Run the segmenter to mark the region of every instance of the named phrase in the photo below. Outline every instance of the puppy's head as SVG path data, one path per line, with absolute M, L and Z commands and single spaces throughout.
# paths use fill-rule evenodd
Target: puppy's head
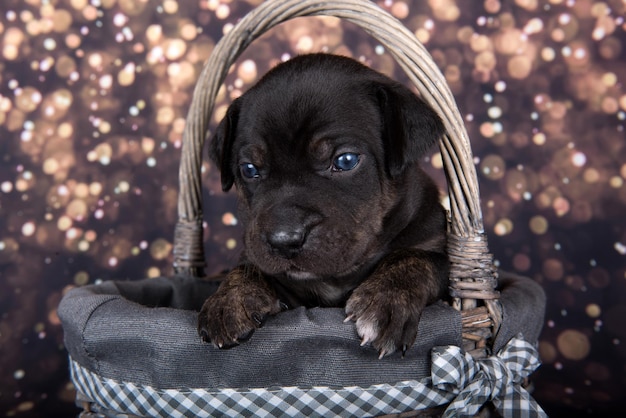
M 274 68 L 255 86 L 232 103 L 219 126 L 211 144 L 211 155 L 221 171 L 222 187 L 226 192 L 235 184 L 239 194 L 240 218 L 244 225 L 245 257 L 267 274 L 298 279 L 348 276 L 370 267 L 387 249 L 390 244 L 415 215 L 420 203 L 419 188 L 411 187 L 413 196 L 406 196 L 408 183 L 430 182 L 417 167 L 417 162 L 444 132 L 441 120 L 431 108 L 404 86 L 348 58 L 322 54 L 297 57 Z

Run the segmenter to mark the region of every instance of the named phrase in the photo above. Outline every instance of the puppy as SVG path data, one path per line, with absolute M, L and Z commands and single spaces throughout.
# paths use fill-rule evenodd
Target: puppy
M 238 193 L 239 217 L 244 227 L 244 249 L 239 265 L 229 272 L 217 292 L 207 299 L 199 315 L 198 331 L 202 339 L 220 348 L 228 348 L 247 340 L 269 315 L 294 307 L 345 307 L 346 321 L 354 321 L 363 344 L 370 343 L 382 357 L 398 350 L 404 352 L 415 342 L 420 315 L 424 307 L 442 297 L 448 285 L 448 261 L 446 253 L 446 215 L 440 204 L 437 185 L 418 167 L 418 161 L 445 132 L 439 116 L 425 103 L 404 86 L 349 58 L 324 54 L 312 54 L 297 57 L 272 69 L 257 84 L 231 104 L 211 143 L 211 156 L 220 170 L 223 190 L 228 191 L 234 184 Z

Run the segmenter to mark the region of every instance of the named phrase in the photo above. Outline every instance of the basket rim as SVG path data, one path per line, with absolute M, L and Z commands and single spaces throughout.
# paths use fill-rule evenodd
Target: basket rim
M 426 377 L 431 369 L 430 355 L 434 346 L 464 346 L 465 319 L 462 313 L 442 302 L 427 306 L 419 326 L 419 341 L 402 356 L 400 352 L 380 360 L 377 350 L 370 346 L 363 346 L 352 325 L 344 322 L 345 316 L 341 308 L 299 308 L 283 312 L 269 319 L 264 327 L 256 331 L 249 342 L 229 350 L 218 349 L 202 341 L 197 334 L 197 310 L 205 298 L 216 290 L 219 283 L 177 276 L 150 278 L 135 281 L 113 280 L 71 289 L 60 301 L 58 312 L 64 331 L 64 342 L 68 352 L 77 362 L 107 378 L 131 381 L 165 389 L 188 387 L 247 387 L 315 385 L 320 384 L 335 386 L 358 384 L 362 386 Z M 546 297 L 542 287 L 530 278 L 503 272 L 501 284 L 503 308 L 505 312 L 503 329 L 493 347 L 493 353 L 497 352 L 512 338 L 521 332 L 530 343 L 537 342 L 544 320 Z M 341 369 L 326 373 L 327 364 L 343 364 Z M 294 373 L 288 375 L 278 365 L 287 365 Z

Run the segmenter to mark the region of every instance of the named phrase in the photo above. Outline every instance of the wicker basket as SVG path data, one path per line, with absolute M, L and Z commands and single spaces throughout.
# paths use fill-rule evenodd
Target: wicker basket
M 232 65 L 245 48 L 264 32 L 285 21 L 297 17 L 326 15 L 341 18 L 356 24 L 378 40 L 398 62 L 422 96 L 442 117 L 448 134 L 441 140 L 440 149 L 448 182 L 451 201 L 448 246 L 448 253 L 451 261 L 450 292 L 454 308 L 460 312 L 462 343 L 461 358 L 463 352 L 471 354 L 458 368 L 471 368 L 472 358 L 492 360 L 492 348 L 503 322 L 503 312 L 493 259 L 488 249 L 482 221 L 477 179 L 468 137 L 462 118 L 443 76 L 424 47 L 400 22 L 370 1 L 362 0 L 268 0 L 249 13 L 218 43 L 203 70 L 196 86 L 184 133 L 180 171 L 179 220 L 176 226 L 174 244 L 174 266 L 177 276 L 202 277 L 204 273 L 203 224 L 201 173 L 202 152 L 210 118 L 218 91 Z M 542 412 L 532 401 L 525 398 L 515 406 L 503 406 L 506 416 L 521 404 L 534 404 L 524 416 L 541 416 Z M 536 301 L 535 310 L 543 310 L 543 296 L 534 283 L 522 280 L 514 286 L 531 286 Z M 97 393 L 86 397 L 88 389 L 79 385 L 80 398 L 93 403 Z M 541 325 L 542 313 L 537 313 L 534 318 L 536 333 L 530 338 L 536 338 Z M 516 377 L 514 390 L 505 388 L 504 392 L 523 392 Z M 496 394 L 488 393 L 481 398 L 481 402 L 493 400 Z M 469 387 L 475 379 L 469 378 L 464 387 Z M 73 368 L 75 382 L 79 373 Z M 396 414 L 404 410 L 390 408 Z M 463 393 L 462 386 L 456 393 Z M 486 384 L 480 383 L 480 391 Z M 466 402 L 457 398 L 454 402 Z M 538 365 L 533 361 L 533 370 Z M 471 396 L 477 397 L 475 390 Z

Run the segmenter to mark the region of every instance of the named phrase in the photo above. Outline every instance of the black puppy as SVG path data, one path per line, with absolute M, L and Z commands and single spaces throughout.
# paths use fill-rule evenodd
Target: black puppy
M 441 297 L 448 285 L 448 262 L 446 254 L 446 218 L 436 185 L 418 166 L 418 161 L 445 132 L 440 118 L 428 105 L 403 86 L 349 58 L 323 54 L 311 54 L 297 57 L 274 68 L 257 84 L 231 104 L 212 141 L 211 154 L 221 171 L 222 187 L 226 191 L 236 184 L 239 200 L 239 216 L 244 226 L 244 251 L 239 265 L 230 272 L 215 294 L 208 298 L 200 312 L 198 328 L 201 337 L 221 348 L 227 348 L 246 340 L 267 316 L 297 306 L 345 306 L 347 320 L 354 320 L 363 344 L 372 343 L 381 356 L 410 347 L 416 338 L 418 322 L 423 308 Z

